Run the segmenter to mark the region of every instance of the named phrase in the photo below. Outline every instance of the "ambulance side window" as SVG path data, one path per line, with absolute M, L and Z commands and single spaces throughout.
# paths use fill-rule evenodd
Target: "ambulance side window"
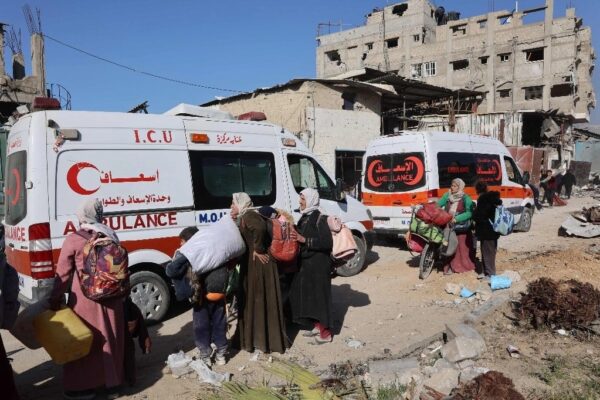
M 5 220 L 6 224 L 11 225 L 17 224 L 25 218 L 27 214 L 27 192 L 25 188 L 25 182 L 27 178 L 27 154 L 24 150 L 13 153 L 7 157 L 7 172 L 5 188 L 6 215 Z
M 306 188 L 314 188 L 318 190 L 321 199 L 331 200 L 335 200 L 335 186 L 327 174 L 323 170 L 320 165 L 311 158 L 297 154 L 290 154 L 287 156 L 291 178 L 296 192 L 299 193 Z
M 522 184 L 523 181 L 520 173 L 518 168 L 515 163 L 514 160 L 508 157 L 504 157 L 505 165 L 506 167 L 507 177 L 510 181 L 515 183 Z
M 232 194 L 236 192 L 246 192 L 252 198 L 254 205 L 258 206 L 275 204 L 276 195 L 275 159 L 272 153 L 260 152 L 195 151 L 194 151 L 190 151 L 190 161 L 192 173 L 195 210 L 221 209 L 230 208 Z

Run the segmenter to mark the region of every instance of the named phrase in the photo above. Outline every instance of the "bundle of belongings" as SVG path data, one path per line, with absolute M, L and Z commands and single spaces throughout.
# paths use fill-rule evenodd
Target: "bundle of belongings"
M 449 237 L 454 233 L 451 229 L 444 230 L 444 228 L 452 219 L 452 215 L 441 208 L 434 202 L 423 204 L 412 216 L 407 237 L 407 243 L 410 250 L 417 253 L 422 252 L 423 248 L 426 243 L 432 243 L 436 244 L 452 242 L 456 241 L 455 233 L 453 239 Z
M 196 232 L 176 253 L 172 261 L 166 267 L 166 273 L 173 281 L 177 300 L 189 299 L 193 304 L 201 304 L 204 297 L 213 302 L 225 297 L 229 274 L 228 272 L 235 264 L 237 259 L 245 253 L 246 249 L 245 243 L 237 226 L 231 218 L 225 217 L 217 222 Z

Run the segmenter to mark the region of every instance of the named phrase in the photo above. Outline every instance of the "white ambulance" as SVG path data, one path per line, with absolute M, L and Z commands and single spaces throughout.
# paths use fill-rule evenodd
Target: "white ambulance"
M 7 260 L 19 271 L 21 301 L 31 304 L 48 295 L 52 285 L 57 260 L 65 236 L 78 229 L 75 211 L 86 197 L 96 197 L 102 201 L 105 211 L 105 223 L 116 231 L 129 252 L 133 300 L 142 310 L 147 319 L 160 320 L 168 310 L 171 294 L 161 264 L 169 261 L 179 244 L 178 234 L 185 227 L 196 225 L 201 228 L 215 222 L 228 213 L 233 192 L 248 192 L 256 206 L 269 205 L 292 212 L 298 208 L 299 191 L 307 187 L 317 188 L 321 196 L 321 207 L 328 214 L 340 216 L 355 235 L 359 249 L 357 256 L 339 269 L 339 273 L 348 276 L 359 272 L 364 264 L 372 221 L 366 208 L 355 199 L 343 196 L 340 185 L 336 185 L 311 153 L 299 140 L 279 126 L 264 122 L 223 119 L 225 113 L 181 105 L 163 115 L 64 111 L 41 111 L 22 116 L 11 129 L 8 138 L 5 224 Z M 221 119 L 206 117 L 206 112 L 218 115 Z
M 413 206 L 440 199 L 449 189 L 452 179 L 461 178 L 466 184 L 465 192 L 475 200 L 477 199 L 474 186 L 478 180 L 487 182 L 489 189 L 499 191 L 504 205 L 515 215 L 516 229 L 527 232 L 530 228 L 534 209 L 533 192 L 523 182 L 521 173 L 506 147 L 496 139 L 481 136 L 446 132 L 407 131 L 397 134 L 376 138 L 369 143 L 363 161 L 363 176 L 361 188 L 362 203 L 367 206 L 372 213 L 376 234 L 399 235 L 408 232 Z

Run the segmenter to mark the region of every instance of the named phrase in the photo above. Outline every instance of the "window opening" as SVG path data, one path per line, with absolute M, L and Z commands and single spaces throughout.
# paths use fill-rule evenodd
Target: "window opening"
M 335 51 L 329 51 L 325 53 L 329 60 L 329 61 L 334 62 L 340 62 L 341 60 L 340 54 L 339 54 L 338 50 L 333 50 Z
M 551 94 L 550 92 L 551 97 L 557 97 L 570 96 L 572 93 L 572 87 L 570 83 L 564 83 L 566 84 L 561 84 L 553 85 L 551 88 Z
M 406 3 L 402 3 L 404 4 L 401 4 L 394 6 L 392 10 L 392 14 L 399 16 L 401 16 L 405 13 L 408 8 L 408 4 Z
M 398 47 L 398 39 L 400 38 L 391 38 L 393 39 L 388 39 L 386 40 L 386 44 L 387 48 L 394 48 Z
M 465 24 L 460 24 L 462 25 L 458 25 L 451 27 L 451 29 L 454 37 L 455 36 L 459 36 L 466 35 L 467 25 Z
M 341 96 L 343 100 L 342 110 L 354 110 L 356 94 L 351 92 L 343 92 Z
M 530 87 L 525 87 L 524 90 L 524 94 L 525 100 L 533 100 L 542 99 L 543 91 L 543 86 L 532 86 Z
M 413 41 L 415 42 L 419 42 L 420 40 L 420 36 L 419 34 L 415 34 L 414 36 L 413 34 Z
M 463 70 L 468 68 L 469 66 L 469 61 L 465 59 L 463 60 L 459 60 L 451 62 L 453 67 L 453 70 L 457 71 L 458 70 Z
M 510 59 L 510 53 L 503 53 L 498 55 L 500 62 L 508 62 Z
M 479 58 L 482 65 L 486 65 L 488 62 L 489 57 L 488 56 L 484 56 Z
M 498 94 L 500 98 L 509 98 L 511 95 L 511 89 L 501 89 L 503 90 L 498 90 Z
M 544 48 L 537 48 L 535 49 L 525 50 L 526 57 L 526 61 L 531 62 L 541 61 L 544 60 Z

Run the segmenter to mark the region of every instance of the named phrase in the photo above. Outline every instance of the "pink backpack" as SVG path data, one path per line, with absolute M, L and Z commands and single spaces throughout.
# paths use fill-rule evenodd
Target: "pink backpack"
M 332 235 L 333 245 L 331 255 L 334 260 L 347 260 L 353 257 L 358 250 L 357 246 L 352 233 L 349 228 L 345 226 L 339 217 L 335 216 L 327 216 L 327 222 Z

